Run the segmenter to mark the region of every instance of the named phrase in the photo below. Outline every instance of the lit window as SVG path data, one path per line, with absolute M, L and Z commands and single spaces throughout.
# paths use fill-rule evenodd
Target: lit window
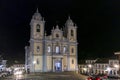
M 72 29 L 71 32 L 71 36 L 75 36 L 72 34 L 74 34 Z
M 37 52 L 39 52 L 40 51 L 40 47 L 38 45 L 37 47 Z
M 59 48 L 60 47 L 56 46 L 56 53 L 59 53 Z
M 36 26 L 36 31 L 39 32 L 40 32 L 40 25 L 38 23 Z
M 63 52 L 64 54 L 66 51 L 66 47 L 64 45 Z
M 48 52 L 51 52 L 50 46 L 48 46 Z

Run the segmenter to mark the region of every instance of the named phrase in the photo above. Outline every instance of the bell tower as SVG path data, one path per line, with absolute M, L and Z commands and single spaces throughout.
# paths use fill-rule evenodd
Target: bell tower
M 44 35 L 44 28 L 45 22 L 38 10 L 38 8 L 32 17 L 30 24 L 31 28 L 31 38 L 36 39 L 43 39 Z
M 66 29 L 67 33 L 67 37 L 70 42 L 74 42 L 77 41 L 77 27 L 76 26 L 71 19 L 69 15 L 67 22 L 66 20 L 66 24 L 65 24 L 67 31 Z
M 30 51 L 31 57 L 30 64 L 31 62 L 30 66 L 31 64 L 30 68 L 30 71 L 33 72 L 42 72 L 44 67 L 43 64 L 44 63 L 45 63 L 43 59 L 44 51 L 44 30 L 45 22 L 38 10 L 38 8 L 32 17 L 30 24 L 31 29 L 30 32 L 31 32 L 30 35 Z
M 77 70 L 78 65 L 76 64 L 78 64 L 77 59 L 77 43 L 78 45 L 77 40 L 77 27 L 74 23 L 70 17 L 68 17 L 68 21 L 67 19 L 65 26 L 66 30 L 66 34 L 68 34 L 66 36 L 68 40 L 69 45 L 68 46 L 68 50 L 69 48 L 68 53 L 69 57 L 68 58 L 68 62 L 69 60 L 68 65 L 68 70 L 71 71 Z

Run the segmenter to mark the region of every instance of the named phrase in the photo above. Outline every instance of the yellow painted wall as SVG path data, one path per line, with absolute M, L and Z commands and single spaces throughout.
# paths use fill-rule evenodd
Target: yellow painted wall
M 75 70 L 76 62 L 76 58 L 74 57 L 70 57 L 70 68 L 71 70 Z M 72 60 L 74 60 L 74 64 L 72 64 Z
M 35 70 L 41 70 L 42 72 L 42 67 L 43 63 L 42 65 L 43 59 L 43 57 L 41 56 L 34 56 L 34 61 L 36 61 L 35 65 L 34 63 Z M 39 64 L 37 64 L 37 58 L 39 60 Z
M 52 70 L 52 60 L 51 56 L 47 56 L 47 69 L 48 71 Z
M 43 50 L 42 43 L 34 43 L 34 54 L 43 54 Z M 41 47 L 40 48 L 40 50 L 41 51 L 37 52 L 37 46 Z

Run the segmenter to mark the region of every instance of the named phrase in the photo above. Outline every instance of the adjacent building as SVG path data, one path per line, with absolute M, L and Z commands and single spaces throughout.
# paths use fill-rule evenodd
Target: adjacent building
M 25 60 L 26 70 L 30 71 L 31 72 L 46 72 L 53 71 L 51 72 L 60 71 L 73 71 L 78 70 L 77 53 L 77 49 L 78 45 L 77 40 L 77 27 L 71 19 L 70 16 L 68 19 L 65 24 L 65 27 L 62 29 L 61 30 L 57 24 L 51 31 L 51 34 L 47 36 L 46 32 L 45 31 L 45 22 L 43 18 L 37 8 L 37 10 L 32 17 L 30 24 L 30 39 L 29 41 L 30 45 L 25 47 L 25 53 L 26 55 Z
M 118 57 L 119 63 L 119 67 L 120 65 L 120 51 L 118 52 L 113 53 Z M 120 66 L 119 68 L 119 75 L 120 73 Z
M 120 75 L 118 74 L 119 68 L 119 60 L 115 59 L 96 59 L 94 60 L 86 60 L 84 64 L 79 64 L 79 72 L 85 74 L 103 74 L 112 75 L 110 76 L 115 75 Z
M 0 73 L 2 71 L 6 71 L 6 66 L 7 60 L 0 60 Z

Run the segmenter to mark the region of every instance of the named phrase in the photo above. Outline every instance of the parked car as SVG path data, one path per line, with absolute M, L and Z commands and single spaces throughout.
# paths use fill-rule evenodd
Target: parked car
M 87 80 L 93 80 L 93 76 L 92 78 L 91 76 L 86 79 Z
M 22 75 L 24 72 L 20 70 L 16 70 L 18 71 L 14 71 L 14 75 Z
M 96 75 L 100 77 L 100 79 L 108 79 L 108 76 L 104 74 L 99 74 L 101 75 Z
M 101 77 L 97 76 L 92 80 L 102 80 Z
M 0 73 L 0 77 L 5 77 L 10 75 L 11 74 L 7 71 L 4 71 Z
M 88 80 L 104 80 L 109 79 L 105 76 L 93 75 L 95 76 L 91 76 L 86 79 Z

